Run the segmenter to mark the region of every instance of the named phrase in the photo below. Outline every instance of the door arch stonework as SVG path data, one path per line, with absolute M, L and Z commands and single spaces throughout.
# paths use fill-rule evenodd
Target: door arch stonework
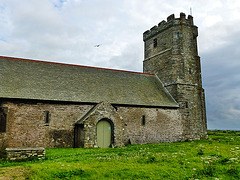
M 122 118 L 111 104 L 107 102 L 101 102 L 94 106 L 83 116 L 74 124 L 83 124 L 84 140 L 84 147 L 87 148 L 96 148 L 100 146 L 98 146 L 97 137 L 97 124 L 103 120 L 108 121 L 111 125 L 111 146 L 123 146 L 124 144 L 123 140 L 124 132 L 124 124 Z

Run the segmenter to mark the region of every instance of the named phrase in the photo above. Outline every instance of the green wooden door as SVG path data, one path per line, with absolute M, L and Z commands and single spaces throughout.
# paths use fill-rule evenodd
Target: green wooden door
M 111 130 L 111 125 L 108 121 L 104 120 L 100 121 L 97 125 L 97 143 L 98 147 L 102 148 L 106 148 L 110 147 L 111 143 L 111 134 L 112 128 Z

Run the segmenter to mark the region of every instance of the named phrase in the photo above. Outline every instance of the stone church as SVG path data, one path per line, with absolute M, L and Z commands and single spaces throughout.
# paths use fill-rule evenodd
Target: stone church
M 86 147 L 86 148 L 123 146 L 132 143 L 138 144 L 172 142 L 198 139 L 207 137 L 206 113 L 204 91 L 202 87 L 200 58 L 198 54 L 197 45 L 198 27 L 194 25 L 192 16 L 181 13 L 179 19 L 172 15 L 143 34 L 144 50 L 143 73 L 75 65 L 0 56 L 0 149 L 10 148 L 43 147 L 47 148 L 62 147 Z

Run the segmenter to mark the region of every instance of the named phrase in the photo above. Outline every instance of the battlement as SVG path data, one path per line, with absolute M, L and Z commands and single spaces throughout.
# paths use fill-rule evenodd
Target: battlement
M 189 26 L 194 26 L 193 19 L 194 18 L 190 15 L 189 14 L 187 19 L 185 13 L 180 13 L 180 18 L 175 18 L 175 15 L 173 14 L 167 17 L 167 22 L 164 20 L 159 23 L 158 26 L 154 26 L 149 30 L 145 31 L 143 34 L 143 39 L 144 41 L 154 36 L 158 33 L 163 31 L 175 25 L 180 25 L 178 24 Z

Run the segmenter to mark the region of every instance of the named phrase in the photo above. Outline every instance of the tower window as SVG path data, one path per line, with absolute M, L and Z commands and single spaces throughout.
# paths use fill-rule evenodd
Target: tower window
M 154 40 L 153 38 L 153 47 L 156 48 L 158 44 L 157 39 L 156 37 Z
M 49 123 L 49 119 L 50 115 L 49 111 L 44 111 L 45 115 L 45 123 L 49 124 L 47 123 Z
M 177 32 L 177 38 L 180 38 L 180 34 L 181 33 Z
M 189 74 L 192 74 L 192 70 L 193 69 L 189 68 Z
M 142 118 L 142 125 L 144 126 L 146 124 L 145 115 L 143 115 Z
M 6 132 L 6 128 L 7 114 L 7 108 L 0 107 L 0 132 Z
M 188 102 L 185 102 L 185 107 L 188 108 Z

